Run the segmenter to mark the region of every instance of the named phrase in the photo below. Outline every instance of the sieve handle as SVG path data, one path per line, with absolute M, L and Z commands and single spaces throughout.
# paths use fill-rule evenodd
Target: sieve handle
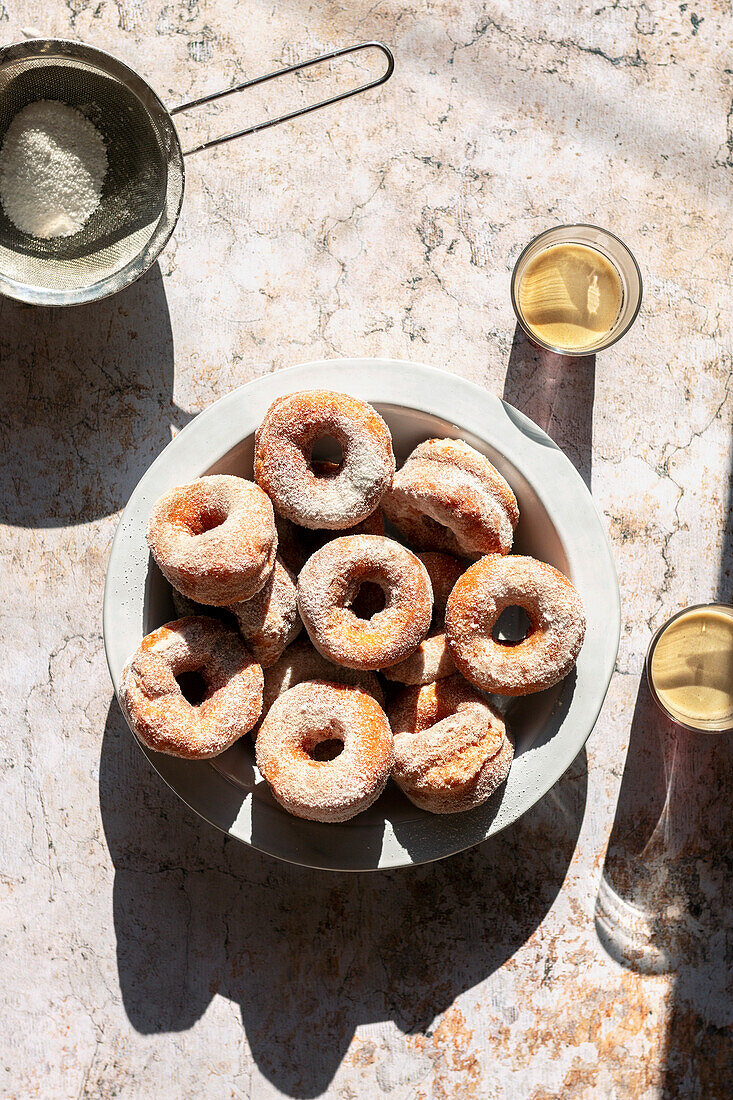
M 185 156 L 268 128 L 296 118 L 381 85 L 389 79 L 394 70 L 394 57 L 389 48 L 380 42 L 369 41 L 336 50 L 244 82 L 230 88 L 181 104 L 170 111 L 172 116 L 245 90 L 291 73 L 306 69 L 317 64 L 364 50 L 375 49 L 381 51 L 387 60 L 387 68 L 381 76 L 350 90 L 335 95 L 310 105 L 228 134 L 207 140 L 186 151 Z

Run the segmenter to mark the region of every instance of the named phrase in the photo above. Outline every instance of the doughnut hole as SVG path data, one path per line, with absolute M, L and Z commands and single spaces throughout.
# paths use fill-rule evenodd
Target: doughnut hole
M 340 756 L 344 748 L 343 739 L 331 726 L 323 729 L 310 731 L 302 744 L 303 749 L 310 759 L 319 762 L 329 762 Z
M 227 510 L 223 506 L 212 503 L 203 506 L 196 514 L 191 516 L 187 521 L 187 525 L 192 535 L 197 536 L 221 526 L 226 520 L 228 516 Z
M 497 620 L 492 631 L 492 639 L 499 644 L 507 646 L 517 645 L 523 642 L 533 630 L 533 624 L 527 612 L 521 607 L 517 605 L 511 605 L 504 608 Z
M 200 669 L 182 671 L 175 678 L 183 696 L 190 705 L 196 707 L 200 705 L 207 697 L 209 693 L 208 685 Z
M 359 586 L 354 596 L 350 602 L 350 608 L 354 615 L 363 620 L 369 620 L 375 615 L 384 610 L 386 606 L 386 595 L 381 585 L 372 581 L 364 581 Z
M 327 478 L 336 476 L 341 470 L 344 458 L 342 443 L 332 435 L 326 434 L 315 439 L 310 450 L 309 462 L 315 478 Z
M 329 738 L 314 745 L 308 754 L 312 760 L 319 762 L 329 762 L 337 758 L 343 752 L 344 746 L 343 742 L 335 738 Z

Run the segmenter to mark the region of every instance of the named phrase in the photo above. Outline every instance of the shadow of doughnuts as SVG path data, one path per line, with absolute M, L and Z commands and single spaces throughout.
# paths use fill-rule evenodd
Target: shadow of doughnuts
M 188 1029 L 202 1015 L 217 992 L 239 1005 L 248 1044 L 259 1069 L 285 1096 L 316 1097 L 328 1087 L 359 1024 L 390 1019 L 405 1033 L 424 1031 L 465 990 L 473 987 L 504 963 L 535 931 L 559 892 L 575 848 L 585 808 L 587 779 L 584 750 L 552 791 L 510 829 L 475 848 L 447 860 L 406 870 L 365 874 L 319 872 L 271 860 L 215 831 L 189 812 L 150 767 L 128 731 L 116 702 L 111 702 L 100 759 L 100 803 L 105 835 L 115 868 L 113 906 L 119 979 L 125 1009 L 134 1029 L 144 1034 Z
M 273 835 L 273 830 L 286 830 L 290 836 L 290 843 L 278 842 L 279 851 L 290 851 L 291 858 L 297 861 L 299 857 L 298 837 L 308 835 L 308 853 L 318 851 L 318 837 L 324 837 L 324 852 L 328 853 L 331 846 L 328 842 L 328 824 L 288 818 L 284 810 L 278 804 L 264 780 L 259 780 L 251 801 L 252 843 L 265 852 L 269 847 L 268 841 Z M 377 867 L 381 856 L 384 831 L 384 813 L 382 800 L 388 796 L 384 793 L 378 802 L 363 813 L 339 826 L 343 830 L 348 830 L 348 843 L 344 865 L 348 871 L 348 863 L 352 861 L 354 868 Z M 334 873 L 315 870 L 313 874 Z

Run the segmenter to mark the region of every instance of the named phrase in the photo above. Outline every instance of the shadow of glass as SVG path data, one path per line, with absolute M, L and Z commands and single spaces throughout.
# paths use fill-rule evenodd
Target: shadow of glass
M 729 470 L 727 504 L 724 515 L 725 523 L 718 578 L 718 583 L 715 597 L 720 602 L 733 605 L 733 440 L 731 446 L 731 465 Z
M 20 526 L 41 527 L 83 523 L 116 512 L 125 504 L 142 473 L 169 440 L 172 418 L 180 426 L 189 416 L 176 412 L 172 399 L 174 379 L 174 349 L 166 297 L 158 265 L 119 295 L 89 305 L 57 309 L 29 306 L 6 299 L 0 300 L 0 409 L 15 410 L 13 418 L 3 416 L 0 452 L 0 520 Z
M 202 1016 L 216 992 L 239 1004 L 249 1047 L 261 1073 L 286 1096 L 315 1097 L 327 1089 L 359 1024 L 390 1019 L 405 1033 L 424 1032 L 461 992 L 476 985 L 504 963 L 531 936 L 549 910 L 562 885 L 577 842 L 586 803 L 587 775 L 584 751 L 552 791 L 509 830 L 474 849 L 445 861 L 404 871 L 363 874 L 320 873 L 270 860 L 216 832 L 191 814 L 155 774 L 131 737 L 116 702 L 111 703 L 101 752 L 99 794 L 104 831 L 115 869 L 113 905 L 119 979 L 125 1009 L 134 1028 L 144 1034 L 184 1030 Z
M 561 356 L 532 345 L 518 323 L 515 329 L 505 380 L 503 396 L 504 400 L 524 413 L 549 435 L 568 456 L 589 488 L 591 484 L 594 392 L 595 388 L 595 355 L 581 356 Z
M 644 677 L 637 697 L 626 764 L 596 907 L 596 930 L 605 949 L 619 964 L 642 974 L 674 973 L 674 986 L 664 1059 L 664 1098 L 730 1096 L 733 1049 L 730 1029 L 733 1018 L 733 984 L 729 953 L 733 928 L 733 859 L 729 842 L 733 828 L 733 737 L 690 733 L 670 722 L 656 707 Z

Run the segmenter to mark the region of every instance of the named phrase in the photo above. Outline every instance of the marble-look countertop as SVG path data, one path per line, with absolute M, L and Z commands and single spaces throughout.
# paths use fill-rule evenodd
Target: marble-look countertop
M 261 3 L 245 0 L 1 0 L 1 42 L 36 35 L 78 38 L 110 50 L 142 72 L 169 105 L 356 39 L 381 38 L 395 49 L 397 74 L 381 91 L 188 160 L 185 203 L 175 236 L 151 273 L 113 300 L 62 312 L 0 302 L 1 685 L 3 782 L 0 922 L 3 936 L 0 1094 L 9 1097 L 223 1097 L 443 1098 L 730 1097 L 732 1082 L 732 739 L 686 736 L 661 722 L 639 680 L 652 629 L 685 603 L 732 598 L 731 462 L 732 350 L 733 17 L 729 2 L 454 0 Z M 106 562 L 119 513 L 140 476 L 174 433 L 216 398 L 260 374 L 309 359 L 377 355 L 423 361 L 484 385 L 533 416 L 565 448 L 590 484 L 613 544 L 624 605 L 617 673 L 588 746 L 556 788 L 511 830 L 458 858 L 409 871 L 346 876 L 288 868 L 231 842 L 194 817 L 161 782 L 134 745 L 113 697 L 101 645 L 101 604 Z M 644 269 L 645 303 L 633 331 L 594 363 L 541 360 L 516 334 L 508 293 L 511 265 L 528 238 L 553 223 L 594 220 L 625 237 Z M 310 77 L 293 90 L 296 99 L 316 87 Z

